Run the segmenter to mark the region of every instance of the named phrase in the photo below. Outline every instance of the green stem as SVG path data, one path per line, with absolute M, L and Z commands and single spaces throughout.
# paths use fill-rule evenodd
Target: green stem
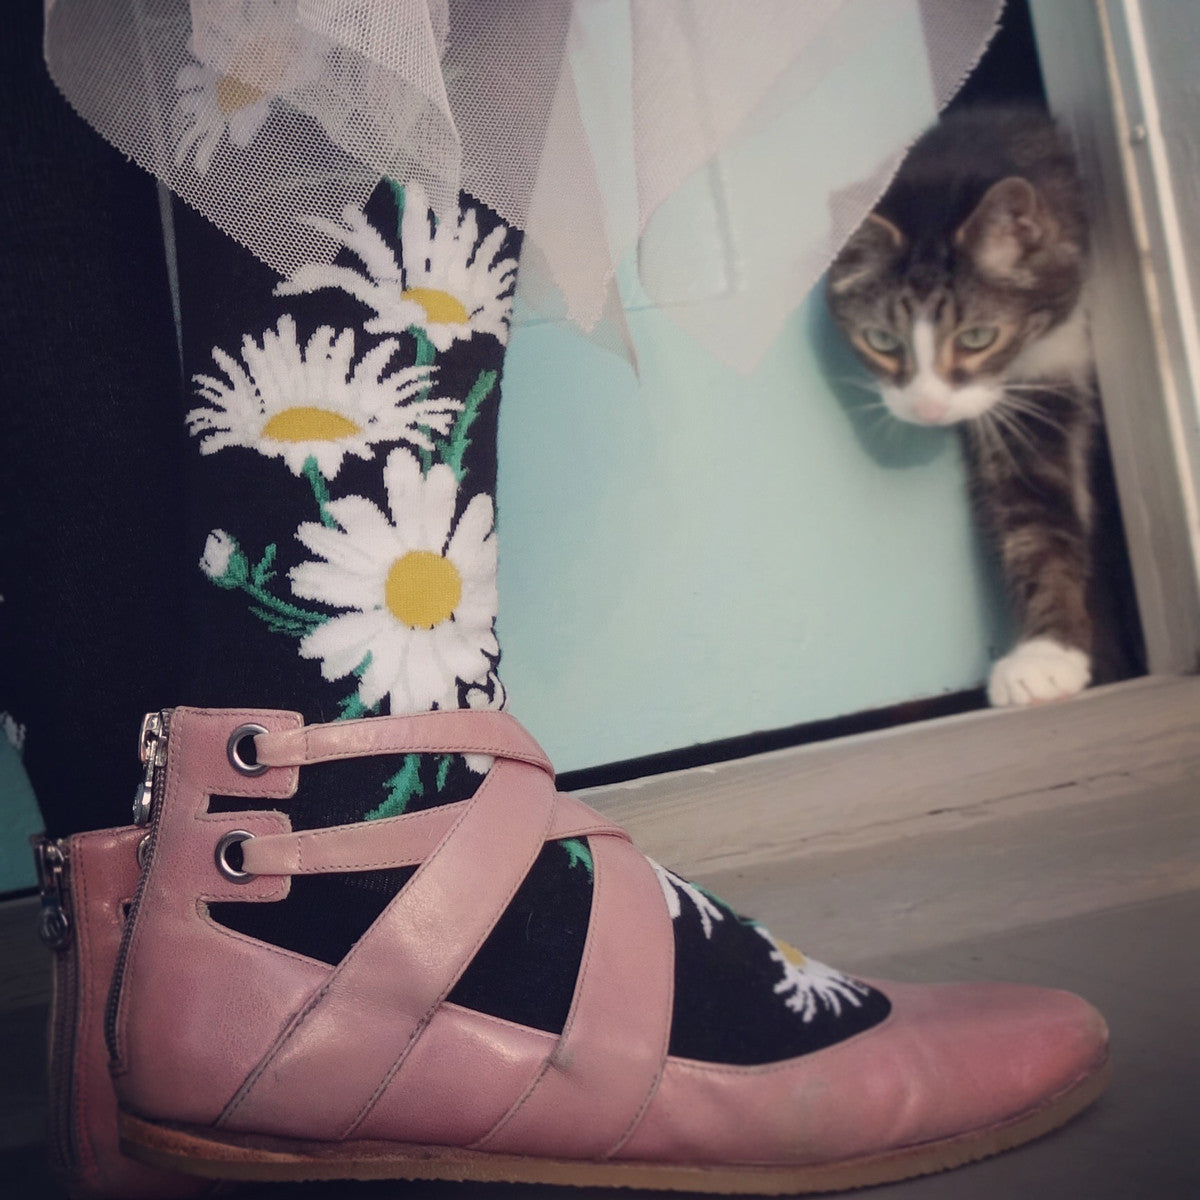
M 340 528 L 338 522 L 328 511 L 327 507 L 330 497 L 326 481 L 320 471 L 314 456 L 308 456 L 303 465 L 303 472 L 310 485 L 317 503 L 321 522 L 328 528 Z
M 471 443 L 468 433 L 484 402 L 492 392 L 499 374 L 493 370 L 482 370 L 467 396 L 462 411 L 459 415 L 448 439 L 442 446 L 442 458 L 454 471 L 460 485 L 466 474 L 462 464 L 466 451 Z
M 415 339 L 416 346 L 414 366 L 419 367 L 433 366 L 436 358 L 436 349 L 422 328 L 417 325 L 410 325 L 406 331 Z M 418 452 L 422 466 L 422 474 L 427 476 L 433 464 L 433 453 L 421 447 Z M 432 386 L 432 382 L 427 379 L 418 393 L 419 400 L 427 398 Z M 418 428 L 432 441 L 433 433 L 427 426 L 419 425 Z
M 271 569 L 276 553 L 276 545 L 272 543 L 266 547 L 261 558 L 252 570 L 239 572 L 245 576 L 234 585 L 255 601 L 258 607 L 251 607 L 251 612 L 266 623 L 271 631 L 301 638 L 326 621 L 326 617 L 279 599 L 270 592 L 267 586 L 274 574 Z
M 428 337 L 423 328 L 417 325 L 408 326 L 407 332 L 413 336 L 416 342 L 416 351 L 414 366 L 420 367 L 433 365 L 436 358 L 436 348 Z M 422 397 L 427 394 L 430 384 L 426 383 Z
M 355 719 L 378 714 L 379 702 L 369 707 L 363 703 L 357 690 L 338 703 L 340 709 L 337 719 L 342 720 Z M 355 679 L 360 680 L 372 661 L 372 654 L 368 651 L 361 663 L 352 671 Z
M 240 587 L 263 608 L 269 611 L 313 627 L 323 624 L 328 619 L 324 616 L 305 610 L 275 597 L 264 589 L 248 582 Z

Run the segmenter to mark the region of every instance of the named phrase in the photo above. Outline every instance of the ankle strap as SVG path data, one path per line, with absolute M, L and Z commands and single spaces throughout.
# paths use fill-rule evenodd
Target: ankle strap
M 251 837 L 242 842 L 242 870 L 250 875 L 296 875 L 369 871 L 419 865 L 432 855 L 440 843 L 462 817 L 471 801 L 467 800 L 390 818 L 302 831 Z M 550 826 L 543 837 L 545 841 L 604 836 L 630 841 L 627 832 L 571 796 L 557 792 Z
M 364 756 L 417 753 L 444 754 L 477 754 L 524 762 L 542 769 L 553 778 L 554 770 L 543 750 L 514 718 L 503 712 L 475 710 L 446 710 L 413 715 L 373 717 L 309 725 L 300 728 L 259 734 L 254 738 L 258 765 L 270 767 L 292 767 Z

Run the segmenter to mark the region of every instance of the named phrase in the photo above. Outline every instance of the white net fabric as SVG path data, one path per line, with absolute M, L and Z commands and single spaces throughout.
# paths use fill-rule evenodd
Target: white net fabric
M 313 217 L 337 220 L 347 204 L 362 204 L 382 175 L 423 186 L 435 210 L 446 211 L 463 188 L 527 232 L 520 293 L 543 311 L 561 314 L 587 332 L 621 314 L 613 283 L 618 265 L 637 247 L 640 284 L 672 317 L 737 367 L 751 367 L 887 183 L 903 149 L 959 85 L 996 27 L 1001 0 L 422 0 L 47 0 L 45 55 L 52 77 L 79 113 L 112 142 L 271 266 L 288 276 L 304 263 L 330 262 L 338 247 L 310 224 Z M 889 132 L 888 151 L 806 169 L 806 156 L 836 129 L 853 129 L 861 114 L 829 111 L 835 80 L 867 57 L 880 60 L 901 89 L 924 96 Z M 747 167 L 742 150 L 787 120 L 804 135 L 781 170 Z M 680 239 L 680 221 L 695 223 L 697 211 L 709 215 L 712 237 L 701 249 Z M 696 258 L 719 259 L 693 287 L 686 268 Z M 861 119 L 879 115 L 880 104 L 863 98 Z M 689 188 L 701 198 L 680 210 Z M 888 94 L 875 78 L 870 96 Z

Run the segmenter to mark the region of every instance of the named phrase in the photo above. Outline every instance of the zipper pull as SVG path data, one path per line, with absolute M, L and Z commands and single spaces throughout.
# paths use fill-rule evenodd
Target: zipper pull
M 154 774 L 157 767 L 161 766 L 165 755 L 164 722 L 163 712 L 147 713 L 143 719 L 139 736 L 139 757 L 144 766 L 144 776 L 135 793 L 133 805 L 133 823 L 138 826 L 144 826 L 149 823 L 152 807 Z
M 38 922 L 38 934 L 43 943 L 53 950 L 63 950 L 70 940 L 71 926 L 65 903 L 66 894 L 65 877 L 67 858 L 63 841 L 52 840 L 42 835 L 31 837 L 41 896 L 41 909 Z

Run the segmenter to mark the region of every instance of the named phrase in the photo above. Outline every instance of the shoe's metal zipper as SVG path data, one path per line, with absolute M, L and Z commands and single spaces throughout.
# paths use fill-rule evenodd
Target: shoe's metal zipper
M 62 1177 L 72 1178 L 78 1173 L 79 1160 L 73 1116 L 73 1092 L 75 1041 L 78 1007 L 78 944 L 73 935 L 70 904 L 69 855 L 66 842 L 43 836 L 31 838 L 42 902 L 38 926 L 39 937 L 55 953 L 48 1049 L 48 1087 L 49 1091 L 48 1152 L 52 1169 Z
M 132 818 L 135 825 L 144 826 L 149 823 L 153 809 L 155 772 L 165 762 L 166 748 L 166 730 L 169 718 L 169 712 L 147 713 L 143 719 L 139 735 L 139 757 L 144 766 L 143 778 L 135 793 Z
M 139 737 L 139 756 L 144 766 L 144 776 L 135 793 L 133 807 L 133 822 L 139 826 L 151 825 L 142 852 L 138 853 L 142 868 L 126 921 L 115 965 L 105 1011 L 105 1038 L 110 1060 L 118 1059 L 117 1016 L 124 974 L 132 933 L 156 843 L 163 787 L 165 782 L 171 710 L 165 710 L 144 716 Z

